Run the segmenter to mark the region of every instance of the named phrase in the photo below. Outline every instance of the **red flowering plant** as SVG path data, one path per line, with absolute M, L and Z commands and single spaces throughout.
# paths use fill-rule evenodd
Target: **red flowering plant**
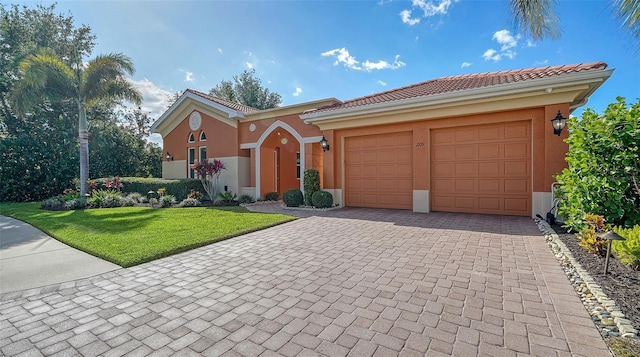
M 192 168 L 195 172 L 196 176 L 201 180 L 204 189 L 209 197 L 209 199 L 213 202 L 217 195 L 218 186 L 218 182 L 219 178 L 222 173 L 222 170 L 226 169 L 226 168 L 223 162 L 217 159 L 211 160 L 213 161 L 204 160 L 195 163 Z
M 120 192 L 120 191 L 123 186 L 122 182 L 120 180 L 119 176 L 114 176 L 112 180 L 106 179 L 103 185 L 104 186 L 108 189 L 112 189 L 118 192 Z

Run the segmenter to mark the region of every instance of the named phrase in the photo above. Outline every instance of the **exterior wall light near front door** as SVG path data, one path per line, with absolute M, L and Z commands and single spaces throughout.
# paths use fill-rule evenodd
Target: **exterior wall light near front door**
M 558 112 L 555 118 L 551 120 L 552 125 L 554 130 L 554 134 L 560 136 L 563 129 L 566 125 L 566 121 L 567 119 L 563 117 L 559 109 Z
M 330 145 L 329 145 L 327 140 L 323 135 L 323 137 L 320 142 L 323 150 L 325 152 L 330 150 Z
M 166 154 L 166 161 L 173 161 L 173 157 L 170 153 L 170 152 L 167 151 Z

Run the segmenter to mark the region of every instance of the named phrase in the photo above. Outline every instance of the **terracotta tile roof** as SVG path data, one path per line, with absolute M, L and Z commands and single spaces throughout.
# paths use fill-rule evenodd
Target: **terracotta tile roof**
M 304 114 L 336 110 L 405 99 L 466 90 L 529 80 L 566 74 L 574 72 L 605 69 L 608 65 L 603 62 L 591 62 L 593 63 L 553 66 L 515 70 L 491 72 L 443 77 L 382 92 L 349 100 L 330 106 L 308 111 Z
M 212 101 L 229 108 L 244 113 L 251 113 L 259 110 L 242 104 L 227 101 L 211 95 L 191 89 L 186 89 L 186 91 L 199 96 L 205 99 Z

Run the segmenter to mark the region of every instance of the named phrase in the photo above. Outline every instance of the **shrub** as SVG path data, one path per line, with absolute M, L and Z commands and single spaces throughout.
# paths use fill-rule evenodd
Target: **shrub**
M 309 169 L 304 171 L 304 201 L 307 206 L 313 205 L 312 199 L 313 193 L 320 190 L 320 178 L 318 170 L 313 169 Z
M 138 201 L 134 199 L 128 195 L 129 196 L 121 197 L 120 200 L 120 206 L 127 207 L 135 206 L 136 203 L 138 203 Z
M 92 207 L 101 208 L 107 208 L 116 207 L 120 206 L 120 201 L 121 195 L 117 192 L 112 190 L 98 189 L 94 190 L 91 196 L 88 200 L 88 204 Z
M 65 202 L 61 197 L 58 196 L 47 199 L 45 199 L 41 204 L 41 209 L 52 210 L 62 210 L 66 209 Z
M 637 225 L 632 228 L 627 228 L 627 229 L 619 227 L 615 228 L 614 231 L 627 240 L 623 241 L 613 241 L 612 249 L 615 253 L 617 257 L 623 264 L 631 266 L 636 269 L 640 269 L 640 225 Z
M 290 189 L 286 191 L 285 191 L 283 195 L 283 201 L 287 207 L 298 207 L 302 204 L 304 203 L 302 191 L 298 189 Z
M 131 193 L 126 196 L 126 198 L 133 200 L 136 203 L 144 203 L 146 202 L 142 202 L 146 200 L 145 196 L 142 195 L 142 194 L 135 192 L 136 193 Z
M 179 207 L 198 207 L 202 205 L 201 201 L 199 199 L 193 198 L 187 198 L 180 202 Z
M 265 194 L 265 201 L 277 201 L 279 200 L 279 196 L 278 192 L 269 192 Z
M 326 191 L 315 191 L 312 197 L 312 202 L 314 207 L 319 208 L 329 208 L 333 206 L 333 199 L 332 194 Z
M 203 194 L 199 191 L 194 190 L 192 189 L 187 196 L 187 198 L 199 200 L 199 201 L 202 200 Z
M 160 187 L 162 188 L 158 188 L 157 191 L 156 191 L 159 196 L 161 196 L 161 197 L 166 195 L 167 193 L 167 191 L 165 187 Z
M 66 201 L 65 204 L 65 208 L 71 210 L 86 209 L 87 207 L 87 198 L 85 197 L 79 197 Z
M 590 214 L 584 217 L 585 224 L 582 229 L 577 235 L 580 240 L 579 244 L 589 252 L 598 255 L 604 255 L 606 252 L 606 241 L 595 234 L 605 232 L 611 229 L 610 225 L 606 225 L 604 222 L 604 217 Z
M 163 195 L 165 196 L 161 196 L 159 200 L 159 204 L 161 208 L 167 208 L 171 206 L 171 204 L 175 202 L 175 197 L 171 195 Z
M 219 192 L 217 195 L 220 200 L 223 204 L 229 204 L 235 202 L 237 199 L 237 195 L 234 193 L 230 191 L 226 191 L 224 192 Z
M 601 215 L 611 224 L 628 227 L 640 224 L 640 195 L 635 190 L 634 179 L 639 180 L 640 169 L 640 100 L 629 107 L 624 98 L 618 97 L 617 102 L 609 105 L 601 115 L 590 109 L 583 111 L 581 120 L 573 116 L 567 121 L 571 133 L 566 141 L 570 146 L 566 158 L 569 167 L 555 177 L 560 184 L 561 191 L 565 198 L 560 202 L 559 213 L 566 218 L 568 227 L 577 230 L 583 226 L 582 218 L 587 213 Z
M 194 179 L 171 179 L 151 178 L 129 177 L 121 177 L 119 181 L 123 183 L 122 192 L 125 194 L 138 192 L 144 197 L 148 199 L 147 194 L 149 191 L 153 191 L 157 192 L 159 188 L 166 188 L 166 194 L 173 195 L 179 200 L 183 200 L 193 190 L 201 192 L 203 189 L 200 180 Z M 96 181 L 101 184 L 106 179 L 97 179 Z
M 80 194 L 74 190 L 72 189 L 65 189 L 63 192 L 62 199 L 65 201 L 73 200 L 73 199 L 81 197 L 80 196 Z
M 252 196 L 247 194 L 244 194 L 239 197 L 239 202 L 242 204 L 250 204 L 255 202 L 255 201 Z

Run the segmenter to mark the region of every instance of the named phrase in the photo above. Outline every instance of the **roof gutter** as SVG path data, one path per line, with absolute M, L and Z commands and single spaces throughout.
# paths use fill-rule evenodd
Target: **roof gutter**
M 538 91 L 546 91 L 550 93 L 549 89 L 588 84 L 598 84 L 590 88 L 585 98 L 587 98 L 613 73 L 613 69 L 609 70 L 590 70 L 543 78 L 492 86 L 411 98 L 333 110 L 304 114 L 300 116 L 306 124 L 339 118 L 343 119 L 350 116 L 371 114 L 395 110 L 408 109 L 473 100 Z

